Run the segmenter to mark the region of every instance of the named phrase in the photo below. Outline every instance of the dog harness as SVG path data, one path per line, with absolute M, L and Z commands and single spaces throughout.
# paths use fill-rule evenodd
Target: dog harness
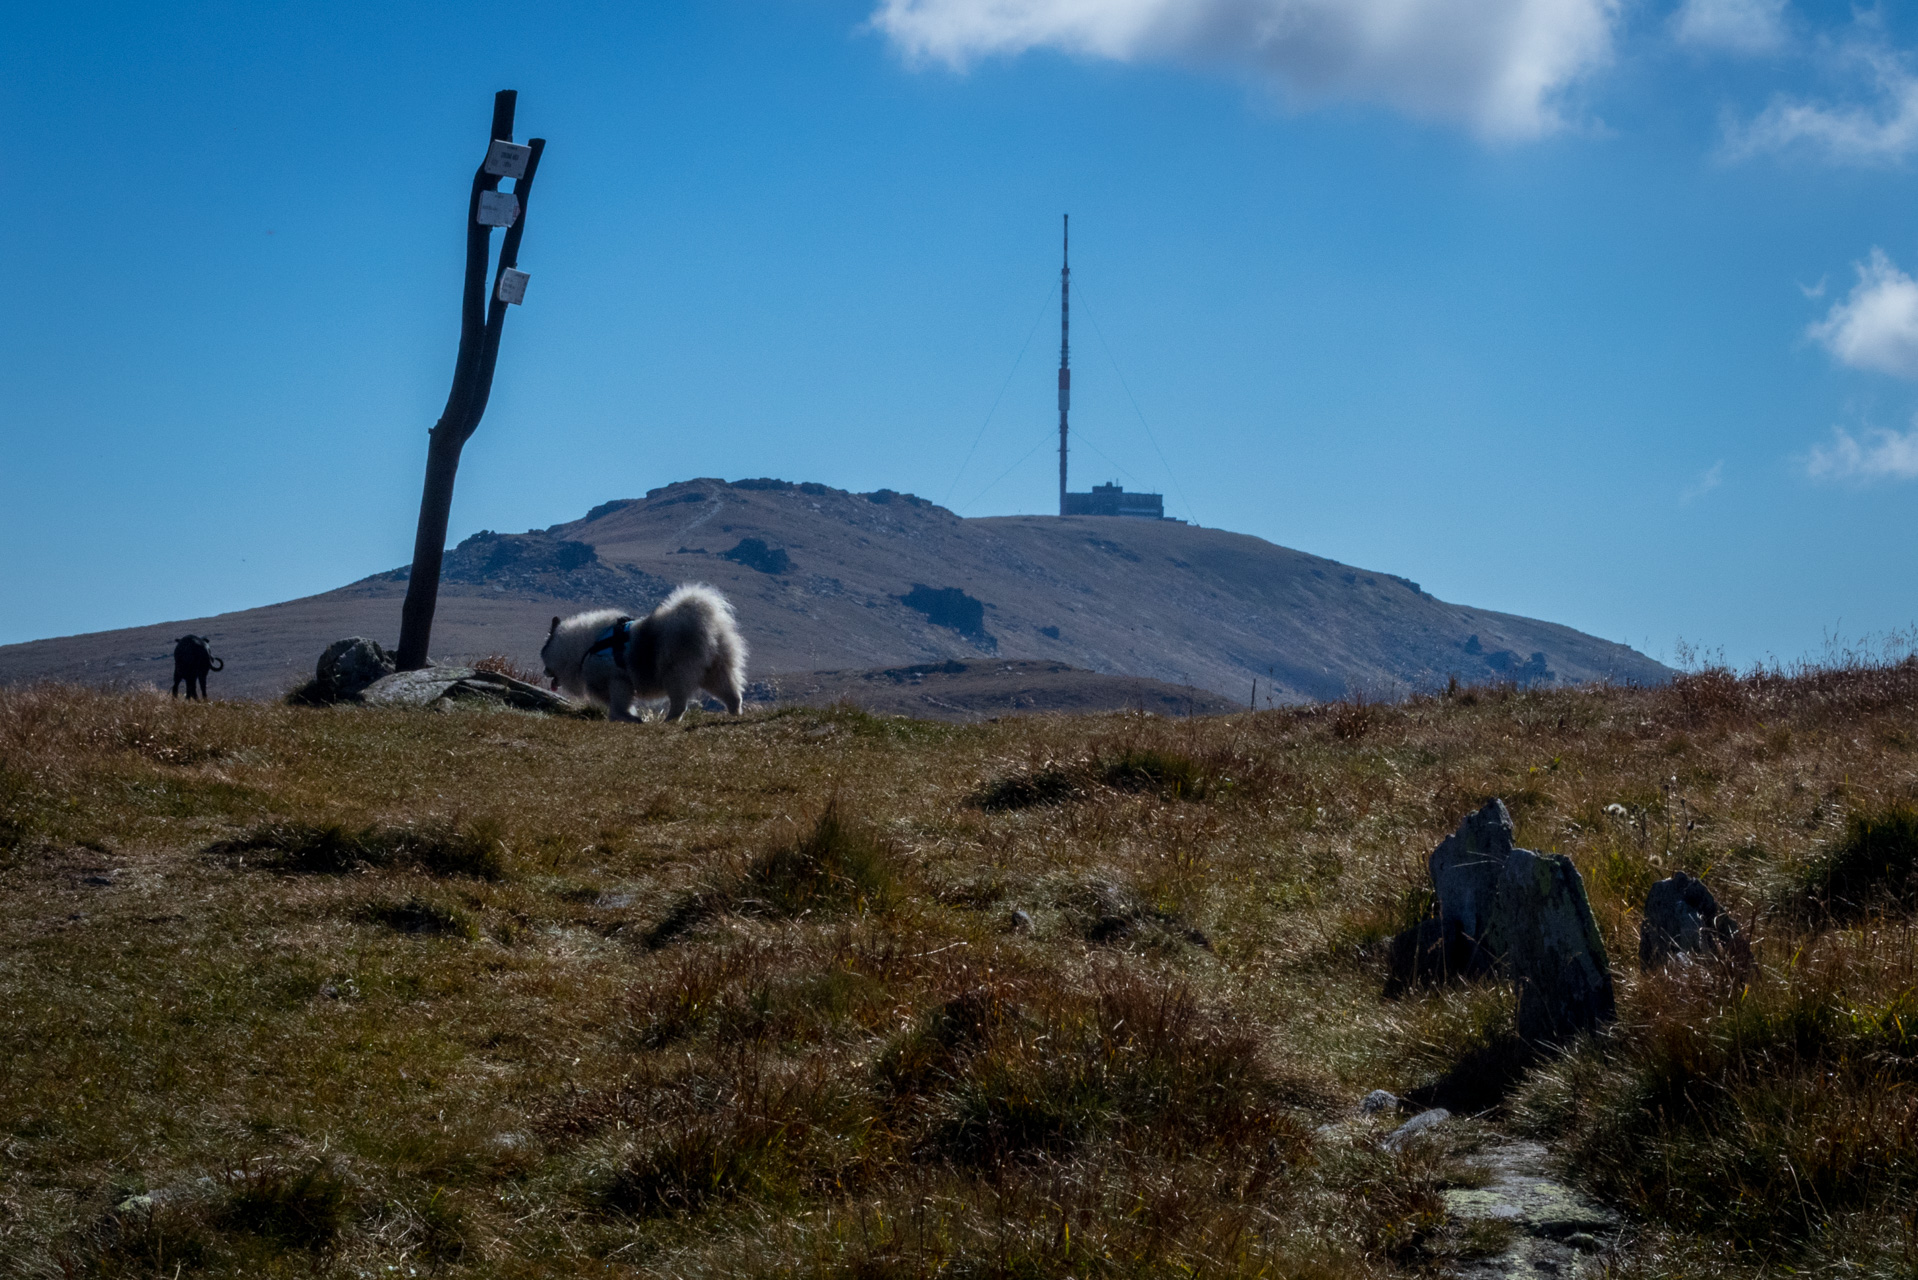
M 630 616 L 621 616 L 595 638 L 594 642 L 582 656 L 580 664 L 582 672 L 586 660 L 601 652 L 609 653 L 614 664 L 620 667 L 624 662 L 624 654 L 633 620 Z

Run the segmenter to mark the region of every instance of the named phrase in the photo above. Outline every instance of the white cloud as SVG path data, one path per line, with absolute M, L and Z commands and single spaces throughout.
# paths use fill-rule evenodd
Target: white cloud
M 1839 361 L 1851 367 L 1918 379 L 1918 283 L 1896 267 L 1882 250 L 1874 247 L 1867 262 L 1857 264 L 1858 280 L 1846 298 L 1834 303 L 1826 317 L 1808 328 L 1807 335 L 1825 346 Z
M 1685 0 L 1673 17 L 1673 34 L 1679 42 L 1702 48 L 1744 54 L 1762 54 L 1780 49 L 1786 42 L 1784 20 L 1786 0 Z
M 1681 504 L 1688 504 L 1718 488 L 1723 483 L 1724 461 L 1719 460 L 1701 474 L 1696 482 L 1685 489 L 1680 496 Z
M 1728 130 L 1726 150 L 1734 160 L 1767 151 L 1810 150 L 1838 162 L 1854 164 L 1885 164 L 1899 161 L 1918 149 L 1918 81 L 1898 55 L 1880 44 L 1860 44 L 1847 47 L 1837 61 L 1871 89 L 1871 99 L 1862 103 L 1840 104 L 1778 97 L 1747 125 Z
M 1806 471 L 1815 479 L 1918 479 L 1918 426 L 1911 431 L 1903 433 L 1882 429 L 1871 432 L 1869 442 L 1862 442 L 1841 428 L 1834 428 L 1830 444 L 1814 446 L 1806 460 Z
M 1562 127 L 1561 98 L 1578 79 L 1609 61 L 1620 0 L 881 0 L 871 22 L 912 62 L 940 62 L 959 70 L 981 58 L 1044 49 L 1123 62 L 1164 60 L 1250 72 L 1296 101 L 1350 99 L 1384 104 L 1420 117 L 1464 123 L 1487 138 L 1535 138 Z

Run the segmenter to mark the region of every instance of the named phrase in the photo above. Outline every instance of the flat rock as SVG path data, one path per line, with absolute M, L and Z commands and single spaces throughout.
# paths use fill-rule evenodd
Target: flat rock
M 476 703 L 558 714 L 577 714 L 579 708 L 558 695 L 534 685 L 491 672 L 456 666 L 435 666 L 416 671 L 398 672 L 381 678 L 362 690 L 357 700 L 373 706 L 444 709 L 460 703 Z
M 1477 1155 L 1472 1161 L 1490 1175 L 1487 1185 L 1477 1188 L 1454 1188 L 1442 1192 L 1449 1215 L 1463 1221 L 1496 1221 L 1510 1224 L 1516 1233 L 1512 1244 L 1501 1254 L 1467 1263 L 1454 1274 L 1474 1280 L 1529 1280 L 1533 1277 L 1576 1275 L 1587 1266 L 1583 1255 L 1599 1251 L 1615 1238 L 1621 1224 L 1618 1215 L 1576 1190 L 1547 1176 L 1548 1152 L 1537 1142 L 1503 1143 Z

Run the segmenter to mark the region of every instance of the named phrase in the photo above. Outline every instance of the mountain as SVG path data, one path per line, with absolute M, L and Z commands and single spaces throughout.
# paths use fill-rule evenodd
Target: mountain
M 1225 530 L 1130 518 L 1023 516 L 964 519 L 926 500 L 886 489 L 860 495 L 808 482 L 695 479 L 596 507 L 580 519 L 523 534 L 478 533 L 447 554 L 431 651 L 446 660 L 501 653 L 532 669 L 552 615 L 605 604 L 641 613 L 680 581 L 710 581 L 733 599 L 752 652 L 752 674 L 865 670 L 998 657 L 1199 687 L 1238 702 L 1258 679 L 1261 703 L 1335 698 L 1354 692 L 1383 698 L 1460 681 L 1663 683 L 1671 672 L 1633 649 L 1551 623 L 1439 601 L 1405 578 L 1340 564 Z M 228 667 L 212 679 L 217 695 L 273 696 L 304 679 L 328 641 L 357 633 L 393 644 L 408 574 L 404 567 L 307 598 L 219 616 L 0 647 L 0 682 L 42 678 L 170 682 L 172 639 L 189 631 L 209 635 Z

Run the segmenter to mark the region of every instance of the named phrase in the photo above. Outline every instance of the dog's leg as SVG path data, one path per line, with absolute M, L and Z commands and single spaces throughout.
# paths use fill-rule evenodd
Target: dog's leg
M 176 699 L 180 696 L 181 677 L 176 674 L 172 685 L 171 696 Z
M 669 704 L 664 719 L 668 723 L 678 721 L 684 713 L 688 704 L 688 696 L 684 693 L 675 691 L 668 694 Z
M 634 708 L 635 689 L 623 674 L 616 674 L 608 680 L 608 713 L 611 720 L 625 722 L 634 722 L 643 719 Z
M 722 702 L 730 714 L 739 715 L 742 709 L 742 692 L 735 681 L 729 664 L 716 663 L 708 671 L 702 687 Z

